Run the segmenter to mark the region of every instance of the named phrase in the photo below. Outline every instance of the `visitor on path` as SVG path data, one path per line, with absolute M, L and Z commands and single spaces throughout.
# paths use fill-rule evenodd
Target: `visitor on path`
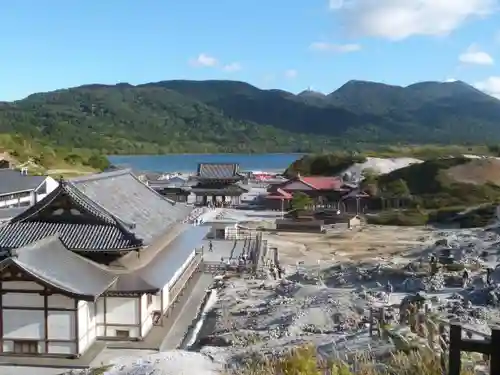
M 489 267 L 488 267 L 486 271 L 486 282 L 487 286 L 491 286 L 493 283 L 492 277 L 493 269 Z
M 209 242 L 209 252 L 213 252 L 213 244 L 211 240 Z
M 468 286 L 469 280 L 469 274 L 467 269 L 464 269 L 463 273 L 462 274 L 462 288 L 466 288 Z
M 270 270 L 270 273 L 273 279 L 276 280 L 277 275 L 276 274 L 274 266 L 271 266 L 269 272 Z
M 435 276 L 437 274 L 438 270 L 438 264 L 437 257 L 433 254 L 430 259 L 430 268 L 431 276 Z
M 393 285 L 389 282 L 391 281 L 387 281 L 386 288 L 387 298 L 387 302 L 391 301 L 390 300 L 390 298 L 393 292 Z
M 283 275 L 283 269 L 279 266 L 277 267 L 278 277 L 281 279 Z

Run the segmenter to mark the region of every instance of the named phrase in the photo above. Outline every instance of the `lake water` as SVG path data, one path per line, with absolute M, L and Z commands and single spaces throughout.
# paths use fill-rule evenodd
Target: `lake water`
M 111 163 L 117 166 L 126 167 L 142 171 L 167 172 L 179 172 L 188 173 L 196 171 L 198 163 L 238 163 L 241 170 L 248 171 L 283 171 L 294 161 L 303 156 L 303 154 L 293 153 L 291 154 L 183 154 L 149 155 L 115 156 L 108 156 Z

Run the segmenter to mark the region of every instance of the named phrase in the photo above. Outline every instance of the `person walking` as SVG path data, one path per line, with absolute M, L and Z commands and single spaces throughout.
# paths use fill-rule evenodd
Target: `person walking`
M 488 267 L 486 271 L 486 282 L 487 286 L 491 286 L 493 283 L 492 277 L 493 269 L 490 267 Z
M 213 252 L 213 244 L 211 240 L 209 242 L 209 252 Z
M 466 288 L 469 282 L 469 274 L 467 269 L 464 269 L 463 273 L 462 274 L 462 288 Z
M 389 303 L 391 295 L 392 295 L 393 291 L 393 285 L 389 282 L 391 281 L 387 281 L 386 288 L 387 298 L 387 302 Z

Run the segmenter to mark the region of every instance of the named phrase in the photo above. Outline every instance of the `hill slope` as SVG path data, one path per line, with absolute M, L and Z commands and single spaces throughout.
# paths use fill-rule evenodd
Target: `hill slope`
M 374 182 L 379 195 L 384 196 L 399 195 L 402 190 L 404 195 L 412 196 L 420 206 L 427 208 L 440 208 L 452 206 L 468 206 L 500 200 L 500 162 L 495 159 L 474 159 L 463 157 L 428 160 L 424 162 L 399 169 L 385 175 L 378 176 Z
M 12 103 L 0 103 L 0 133 L 18 133 L 33 139 L 42 139 L 57 146 L 99 149 L 108 153 L 215 152 L 316 151 L 338 147 L 348 147 L 358 142 L 375 143 L 407 142 L 416 143 L 500 142 L 500 132 L 496 129 L 500 119 L 500 101 L 488 96 L 461 82 L 446 83 L 424 82 L 405 87 L 393 86 L 373 82 L 351 81 L 327 96 L 307 91 L 297 95 L 280 90 L 261 90 L 247 83 L 232 81 L 177 81 L 151 83 L 135 86 L 127 84 L 109 85 L 89 85 L 46 93 L 40 93 Z

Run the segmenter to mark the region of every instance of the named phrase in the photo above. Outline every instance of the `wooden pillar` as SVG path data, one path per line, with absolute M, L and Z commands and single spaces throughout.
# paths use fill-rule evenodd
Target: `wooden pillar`
M 75 307 L 74 315 L 75 313 L 74 322 L 75 326 L 74 330 L 75 334 L 75 356 L 78 357 L 80 356 L 80 349 L 79 340 L 80 336 L 79 329 L 79 315 L 78 313 L 79 301 L 75 299 L 74 302 L 74 309 Z
M 43 294 L 44 304 L 44 341 L 45 339 L 44 345 L 44 349 L 45 353 L 49 353 L 48 333 L 48 318 L 49 320 L 48 313 L 48 291 L 45 287 L 44 290 Z M 76 321 L 76 316 L 75 319 Z
M 497 354 L 500 353 L 500 328 L 493 328 L 491 336 L 490 359 L 490 374 L 500 374 L 500 356 Z
M 0 280 L 0 353 L 4 352 L 3 351 L 3 335 L 4 337 L 3 328 L 3 314 L 4 316 L 3 307 L 3 283 L 1 279 Z
M 104 333 L 104 337 L 107 337 L 107 297 L 105 296 L 103 296 L 103 316 L 104 330 L 103 335 Z
M 461 367 L 461 343 L 462 337 L 461 339 L 462 330 L 460 325 L 452 324 L 450 327 L 450 339 L 449 348 L 448 365 L 448 369 L 449 375 L 460 375 Z

